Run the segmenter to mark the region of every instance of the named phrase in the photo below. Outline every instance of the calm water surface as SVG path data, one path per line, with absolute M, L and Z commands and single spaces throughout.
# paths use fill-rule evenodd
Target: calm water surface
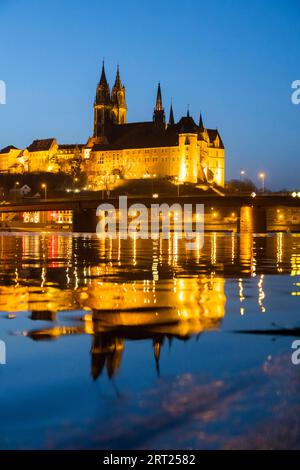
M 66 234 L 0 234 L 0 339 L 6 342 L 7 364 L 0 366 L 0 448 L 5 449 L 72 449 L 77 448 L 138 449 L 296 448 L 300 448 L 300 366 L 291 365 L 293 335 L 278 335 L 276 329 L 300 327 L 300 236 L 287 234 L 260 236 L 211 233 L 206 235 L 203 249 L 187 251 L 183 240 L 99 240 L 93 236 L 74 236 Z

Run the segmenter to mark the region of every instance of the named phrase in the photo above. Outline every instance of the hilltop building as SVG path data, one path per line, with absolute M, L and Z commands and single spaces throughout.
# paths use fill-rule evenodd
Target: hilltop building
M 225 158 L 224 145 L 217 129 L 205 129 L 201 114 L 197 125 L 188 112 L 179 121 L 175 123 L 173 108 L 171 104 L 168 122 L 166 120 L 160 84 L 158 86 L 156 101 L 152 120 L 144 122 L 126 123 L 127 110 L 125 92 L 118 67 L 114 85 L 111 92 L 106 77 L 103 63 L 100 80 L 97 87 L 94 108 L 94 133 L 88 142 L 85 151 L 84 166 L 89 182 L 96 190 L 105 178 L 113 179 L 117 177 L 129 179 L 152 177 L 168 177 L 180 182 L 203 183 L 214 183 L 220 186 L 224 186 L 225 172 L 224 164 Z
M 94 103 L 94 117 L 93 134 L 86 144 L 59 145 L 56 139 L 35 140 L 25 149 L 18 149 L 12 146 L 0 150 L 0 172 L 14 173 L 31 172 L 53 172 L 62 171 L 71 172 L 75 161 L 79 162 L 82 170 L 87 173 L 88 187 L 95 190 L 103 188 L 108 182 L 113 183 L 121 179 L 133 179 L 163 177 L 182 183 L 186 182 L 224 186 L 225 174 L 225 154 L 223 142 L 217 129 L 205 128 L 201 114 L 197 124 L 188 112 L 176 122 L 174 118 L 174 112 L 171 104 L 168 121 L 165 115 L 160 84 L 158 85 L 156 101 L 152 119 L 144 122 L 127 123 L 126 91 L 121 79 L 118 66 L 114 85 L 111 90 L 106 77 L 105 69 L 103 63 Z

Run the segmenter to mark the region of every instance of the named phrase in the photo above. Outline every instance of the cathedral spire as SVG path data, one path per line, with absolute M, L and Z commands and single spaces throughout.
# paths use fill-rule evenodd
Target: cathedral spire
M 204 127 L 203 123 L 202 114 L 200 113 L 199 121 L 198 128 L 199 126 L 199 131 L 202 132 L 204 131 Z
M 103 59 L 102 64 L 102 69 L 100 81 L 100 84 L 104 86 L 108 86 L 108 83 L 106 77 L 104 61 Z
M 110 122 L 110 111 L 111 107 L 110 88 L 106 78 L 104 62 L 103 60 L 102 64 L 102 68 L 100 80 L 97 86 L 95 99 L 94 106 L 94 137 L 98 138 L 103 137 L 108 130 Z
M 160 83 L 158 83 L 158 88 L 157 92 L 156 105 L 155 110 L 158 111 L 162 111 L 163 109 L 162 105 L 162 101 L 161 88 Z
M 165 123 L 165 115 L 164 110 L 162 104 L 162 100 L 161 87 L 159 82 L 157 92 L 156 103 L 153 116 L 153 120 L 156 124 L 160 125 L 164 125 Z
M 110 104 L 110 88 L 106 78 L 104 62 L 103 60 L 102 65 L 102 70 L 100 80 L 97 87 L 95 104 L 106 104 L 106 105 Z
M 127 110 L 125 92 L 125 88 L 121 81 L 119 69 L 119 65 L 117 65 L 117 69 L 115 81 L 114 85 L 112 89 L 111 97 L 112 109 L 112 115 L 114 123 L 118 124 L 122 124 L 126 123 L 126 116 Z
M 118 63 L 117 68 L 116 76 L 115 80 L 114 87 L 120 89 L 122 88 L 122 83 L 120 78 L 119 65 Z
M 169 119 L 169 123 L 168 121 L 169 126 L 174 126 L 175 120 L 174 122 L 174 117 L 172 104 L 171 102 L 170 110 Z

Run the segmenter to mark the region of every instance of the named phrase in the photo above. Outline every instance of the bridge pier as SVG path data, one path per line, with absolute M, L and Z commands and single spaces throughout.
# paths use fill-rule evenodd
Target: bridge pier
M 98 222 L 98 218 L 96 215 L 96 209 L 87 209 L 81 208 L 73 211 L 73 233 L 96 233 L 96 227 Z
M 240 214 L 238 221 L 238 225 L 237 229 L 238 233 L 265 233 L 267 230 L 267 212 L 266 208 L 257 206 L 242 206 L 240 209 Z

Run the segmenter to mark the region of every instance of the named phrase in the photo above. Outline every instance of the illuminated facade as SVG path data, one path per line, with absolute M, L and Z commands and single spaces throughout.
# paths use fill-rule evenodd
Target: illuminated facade
M 55 138 L 35 140 L 25 149 L 18 149 L 14 146 L 10 146 L 0 150 L 0 173 L 12 173 L 17 174 L 29 172 L 32 173 L 45 172 L 56 173 L 60 171 L 71 173 L 77 163 L 80 167 L 82 156 L 83 145 L 74 144 L 66 145 L 59 145 Z
M 97 88 L 94 106 L 94 135 L 89 139 L 85 152 L 83 165 L 88 177 L 89 184 L 95 189 L 102 187 L 105 178 L 113 179 L 118 178 L 131 179 L 153 177 L 169 177 L 175 181 L 208 184 L 214 183 L 220 186 L 224 186 L 225 171 L 225 158 L 224 145 L 217 129 L 205 129 L 201 114 L 197 125 L 189 113 L 175 123 L 173 109 L 171 104 L 169 119 L 166 124 L 160 84 L 158 86 L 156 102 L 152 121 L 133 123 L 126 123 L 126 108 L 125 90 L 120 78 L 119 68 L 111 94 L 103 64 L 101 77 Z
M 19 173 L 23 172 L 24 165 L 23 167 L 22 161 L 23 151 L 11 145 L 0 150 L 0 173 Z
M 125 88 L 122 83 L 118 67 L 114 85 L 111 91 L 107 80 L 103 63 L 101 77 L 97 87 L 94 105 L 94 116 L 93 135 L 85 145 L 59 145 L 55 138 L 35 140 L 24 150 L 10 146 L 0 150 L 0 172 L 14 173 L 35 172 L 54 172 L 63 171 L 71 174 L 76 166 L 87 174 L 89 189 L 104 189 L 106 184 L 121 179 L 133 179 L 166 177 L 179 183 L 189 182 L 191 183 L 224 185 L 225 171 L 225 155 L 223 142 L 217 129 L 209 129 L 204 126 L 201 114 L 197 125 L 189 113 L 175 122 L 172 104 L 170 110 L 168 122 L 166 121 L 160 84 L 158 85 L 157 96 L 152 121 L 127 123 L 127 110 Z

